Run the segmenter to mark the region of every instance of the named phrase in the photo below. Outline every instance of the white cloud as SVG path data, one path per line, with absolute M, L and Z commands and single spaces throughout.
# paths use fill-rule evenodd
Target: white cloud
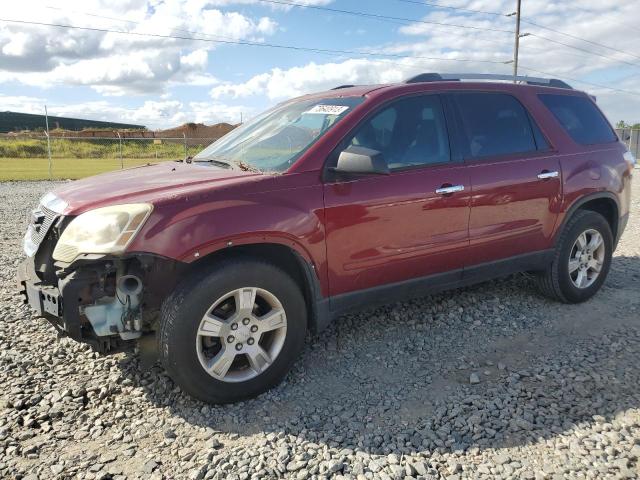
M 235 5 L 248 5 L 257 4 L 269 7 L 275 10 L 289 10 L 295 7 L 285 5 L 285 2 L 294 0 L 275 0 L 280 3 L 275 3 L 261 2 L 258 0 L 210 0 L 209 4 L 221 7 Z M 327 5 L 333 2 L 333 0 L 296 0 L 295 3 L 306 5 L 321 6 Z
M 213 99 L 232 98 L 243 98 L 253 96 L 266 96 L 271 100 L 279 100 L 316 91 L 325 90 L 344 84 L 382 84 L 400 82 L 409 77 L 425 71 L 444 71 L 450 68 L 445 61 L 436 61 L 405 59 L 389 60 L 349 59 L 341 62 L 333 62 L 321 64 L 312 62 L 300 67 L 294 67 L 286 70 L 275 68 L 268 72 L 257 75 L 245 82 L 233 84 L 227 83 L 214 86 L 210 93 Z M 480 63 L 472 64 L 472 70 L 477 71 L 488 69 L 485 65 Z
M 640 121 L 640 97 L 591 86 L 574 80 L 610 85 L 640 94 L 640 76 L 632 75 L 640 66 L 640 54 L 632 49 L 640 40 L 640 29 L 629 24 L 636 13 L 631 2 L 606 3 L 594 0 L 555 2 L 543 0 L 529 0 L 523 4 L 523 18 L 551 28 L 631 52 L 627 55 L 577 40 L 524 23 L 521 31 L 532 34 L 521 39 L 520 60 L 521 74 L 566 78 L 574 87 L 596 93 L 600 105 L 613 121 L 623 118 L 633 121 Z M 396 82 L 420 72 L 446 72 L 511 73 L 512 65 L 504 63 L 511 60 L 513 53 L 513 33 L 455 28 L 419 22 L 398 27 L 398 33 L 407 38 L 383 45 L 369 46 L 363 50 L 414 57 L 410 59 L 375 60 L 369 57 L 346 59 L 324 63 L 313 62 L 287 69 L 274 68 L 241 82 L 216 84 L 211 91 L 211 97 L 219 100 L 264 96 L 273 101 L 349 83 L 362 84 Z M 421 19 L 427 22 L 436 22 L 505 30 L 514 29 L 514 20 L 503 16 L 473 15 L 462 11 L 432 9 Z M 446 4 L 464 8 L 508 13 L 513 10 L 512 1 L 476 0 L 451 0 Z M 579 51 L 545 40 L 540 35 L 587 50 Z M 622 83 L 615 81 L 622 71 L 631 77 Z M 638 65 L 633 68 L 620 60 Z
M 61 83 L 68 85 L 89 85 L 100 93 L 118 94 L 161 92 L 173 82 L 185 82 L 212 83 L 212 76 L 206 73 L 208 52 L 216 48 L 216 43 L 138 35 L 127 35 L 98 31 L 56 28 L 3 22 L 0 26 L 0 82 L 16 82 L 33 86 L 48 87 Z M 217 10 L 211 6 L 212 2 L 204 0 L 187 0 L 164 2 L 153 0 L 136 0 L 116 2 L 105 0 L 68 0 L 63 7 L 50 7 L 48 0 L 35 0 L 30 2 L 14 2 L 6 15 L 13 19 L 101 28 L 141 34 L 154 34 L 228 40 L 246 39 L 256 41 L 277 31 L 277 23 L 269 17 L 251 18 L 238 12 Z
M 48 103 L 45 98 L 30 96 L 12 96 L 0 94 L 0 111 L 18 111 L 27 113 L 44 114 L 44 105 L 47 104 L 49 115 L 128 123 L 144 125 L 151 129 L 174 127 L 189 122 L 212 124 L 223 122 L 235 124 L 239 122 L 241 114 L 248 115 L 255 113 L 251 108 L 240 105 L 231 106 L 220 102 L 184 102 L 176 100 L 167 99 L 159 101 L 147 101 L 135 109 L 115 105 L 105 100 L 76 103 Z
M 205 119 L 238 115 L 245 108 L 229 105 L 236 102 L 266 103 L 347 83 L 382 83 L 400 81 L 419 72 L 463 72 L 510 73 L 512 65 L 500 64 L 512 58 L 513 34 L 454 28 L 418 22 L 402 26 L 380 23 L 379 28 L 396 29 L 397 40 L 381 45 L 362 46 L 363 50 L 423 58 L 378 60 L 365 56 L 338 56 L 324 62 L 311 53 L 308 60 L 292 68 L 271 68 L 238 82 L 221 82 L 209 62 L 217 45 L 194 41 L 37 27 L 0 23 L 0 81 L 39 87 L 85 85 L 104 95 L 152 94 L 162 102 L 177 101 L 167 95 L 167 87 L 179 85 L 211 86 L 212 103 L 144 104 L 132 114 L 117 110 L 109 112 L 149 119 L 162 107 L 163 121 Z M 523 19 L 632 52 L 628 55 L 572 39 L 523 22 L 522 31 L 533 34 L 521 39 L 521 74 L 542 75 L 525 67 L 542 71 L 597 94 L 599 102 L 612 120 L 640 121 L 640 98 L 571 81 L 576 78 L 640 93 L 640 78 L 634 74 L 638 68 L 619 62 L 623 60 L 640 66 L 640 58 L 634 47 L 640 40 L 640 30 L 633 23 L 637 13 L 633 2 L 603 2 L 599 0 L 569 0 L 561 2 L 527 0 L 523 5 Z M 211 39 L 245 39 L 257 41 L 284 29 L 268 16 L 253 16 L 231 10 L 236 6 L 254 5 L 251 9 L 261 14 L 291 9 L 286 6 L 249 0 L 66 0 L 60 8 L 47 8 L 52 0 L 12 1 L 6 17 L 128 30 L 140 33 L 172 33 L 186 37 L 200 31 L 199 36 Z M 514 28 L 513 18 L 473 14 L 425 7 L 423 20 L 509 30 Z M 448 0 L 446 5 L 507 13 L 514 9 L 513 0 Z M 543 40 L 540 35 L 578 46 L 588 52 L 578 51 Z M 131 23 L 88 16 L 80 12 L 92 13 L 141 23 Z M 296 0 L 313 5 L 329 5 L 333 0 Z M 309 46 L 324 47 L 326 38 L 318 37 Z M 358 10 L 375 11 L 367 2 L 358 2 Z M 359 43 L 358 31 L 353 27 L 349 41 Z M 406 16 L 415 16 L 420 7 L 414 6 Z M 263 49 L 256 54 L 268 56 L 269 50 Z M 354 46 L 345 44 L 344 49 L 355 50 Z M 378 24 L 371 23 L 368 32 Z

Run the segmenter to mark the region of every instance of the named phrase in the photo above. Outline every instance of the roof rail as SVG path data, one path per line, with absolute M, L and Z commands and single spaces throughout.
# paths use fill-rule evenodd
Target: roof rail
M 355 86 L 356 85 L 348 84 L 344 84 L 346 85 L 341 85 L 333 88 L 330 90 L 337 90 L 345 88 L 350 88 Z
M 565 82 L 559 79 L 535 77 L 494 74 L 470 73 L 454 74 L 422 73 L 408 79 L 404 82 L 409 84 L 414 83 L 445 81 L 475 80 L 514 81 L 530 85 L 547 86 L 568 89 L 573 88 Z

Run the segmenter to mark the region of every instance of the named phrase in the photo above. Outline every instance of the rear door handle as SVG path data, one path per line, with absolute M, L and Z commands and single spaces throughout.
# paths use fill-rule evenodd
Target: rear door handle
M 453 185 L 451 186 L 443 186 L 435 190 L 435 193 L 438 194 L 443 195 L 450 194 L 462 191 L 464 191 L 464 186 L 462 185 Z
M 538 179 L 543 180 L 552 178 L 556 178 L 560 175 L 558 171 L 547 171 L 545 170 L 540 173 L 537 176 Z

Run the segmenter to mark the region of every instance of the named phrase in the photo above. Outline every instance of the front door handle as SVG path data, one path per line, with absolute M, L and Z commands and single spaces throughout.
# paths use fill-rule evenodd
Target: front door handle
M 435 190 L 435 194 L 445 195 L 454 193 L 464 191 L 464 187 L 465 186 L 461 185 L 443 186 Z
M 543 170 L 542 172 L 537 175 L 537 179 L 544 180 L 552 178 L 556 178 L 560 175 L 558 171 L 551 171 Z

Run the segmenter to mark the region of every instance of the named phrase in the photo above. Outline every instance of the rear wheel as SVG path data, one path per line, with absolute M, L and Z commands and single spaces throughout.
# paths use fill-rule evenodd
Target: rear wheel
M 577 303 L 585 301 L 593 296 L 601 287 L 607 276 L 610 266 L 613 248 L 613 236 L 608 222 L 601 214 L 591 211 L 583 210 L 575 213 L 567 224 L 558 241 L 553 262 L 545 271 L 538 274 L 537 280 L 540 290 L 546 295 L 554 299 L 568 303 Z
M 287 274 L 275 266 L 258 260 L 234 260 L 221 263 L 214 271 L 197 275 L 178 287 L 163 305 L 159 342 L 162 361 L 170 376 L 184 391 L 197 398 L 212 403 L 227 403 L 258 395 L 280 382 L 294 363 L 303 345 L 306 331 L 306 308 L 301 290 Z

